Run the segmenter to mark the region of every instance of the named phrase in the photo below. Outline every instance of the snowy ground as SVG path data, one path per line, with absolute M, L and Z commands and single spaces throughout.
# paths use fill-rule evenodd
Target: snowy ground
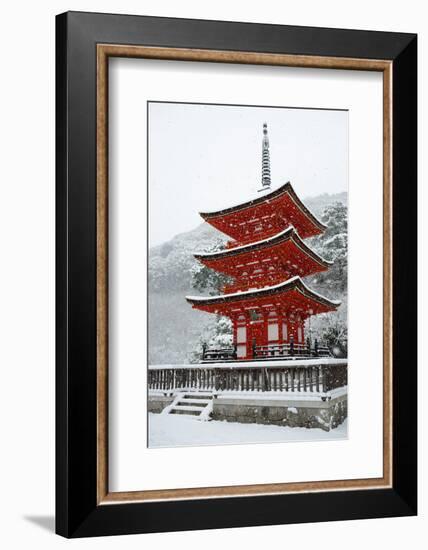
M 294 428 L 270 425 L 231 423 L 224 421 L 199 422 L 197 418 L 181 415 L 170 415 L 149 413 L 149 447 L 166 447 L 212 445 L 277 442 L 332 440 L 347 439 L 347 421 L 335 429 L 328 432 L 318 429 Z

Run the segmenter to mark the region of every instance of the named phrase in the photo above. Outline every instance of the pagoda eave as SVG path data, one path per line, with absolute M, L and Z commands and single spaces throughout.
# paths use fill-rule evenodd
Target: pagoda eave
M 242 241 L 242 228 L 244 224 L 248 226 L 255 223 L 257 219 L 265 226 L 260 230 L 263 237 L 277 233 L 279 225 L 283 224 L 281 213 L 282 210 L 289 212 L 292 218 L 289 222 L 297 228 L 302 238 L 307 238 L 323 233 L 326 227 L 322 222 L 315 217 L 299 198 L 289 181 L 278 188 L 246 202 L 214 212 L 200 212 L 201 217 L 207 222 L 217 229 L 236 240 Z M 249 241 L 256 235 L 253 232 Z
M 324 259 L 304 243 L 293 226 L 290 227 L 272 237 L 242 246 L 226 249 L 218 252 L 201 254 L 195 254 L 196 259 L 211 269 L 233 276 L 239 276 L 239 269 L 243 270 L 245 266 L 263 265 L 269 260 L 276 257 L 278 261 L 272 260 L 270 265 L 277 264 L 284 267 L 286 261 L 295 271 L 292 275 L 305 276 L 326 270 L 334 263 Z
M 295 277 L 285 282 L 271 287 L 267 287 L 260 289 L 255 289 L 243 292 L 206 297 L 189 296 L 185 298 L 195 309 L 199 309 L 207 312 L 230 316 L 239 311 L 261 308 L 274 308 L 278 306 L 293 310 L 299 310 L 310 315 L 335 311 L 340 304 L 340 301 L 333 301 L 311 290 L 301 281 L 300 277 Z

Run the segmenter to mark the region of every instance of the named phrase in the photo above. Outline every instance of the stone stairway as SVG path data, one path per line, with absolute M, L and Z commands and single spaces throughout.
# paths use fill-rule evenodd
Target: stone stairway
M 198 417 L 199 420 L 208 420 L 212 411 L 213 401 L 213 393 L 204 391 L 196 391 L 194 392 L 186 392 L 178 394 L 171 405 L 162 412 L 165 414 L 175 414 L 188 415 Z

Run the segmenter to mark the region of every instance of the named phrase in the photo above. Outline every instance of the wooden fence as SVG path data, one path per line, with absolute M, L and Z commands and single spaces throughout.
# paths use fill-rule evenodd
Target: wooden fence
M 314 392 L 325 392 L 347 385 L 347 362 L 330 364 L 297 366 L 274 366 L 262 367 L 257 365 L 244 367 L 237 365 L 232 368 L 205 365 L 184 367 L 161 367 L 150 368 L 148 372 L 148 385 L 150 390 L 215 391 L 243 391 Z

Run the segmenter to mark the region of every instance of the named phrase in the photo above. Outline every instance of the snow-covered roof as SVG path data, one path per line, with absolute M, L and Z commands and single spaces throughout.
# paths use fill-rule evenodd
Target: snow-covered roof
M 206 220 L 219 216 L 223 216 L 229 214 L 263 203 L 267 203 L 271 200 L 285 193 L 289 193 L 298 207 L 307 214 L 318 227 L 325 229 L 326 225 L 321 222 L 303 203 L 295 192 L 290 182 L 289 181 L 273 189 L 267 193 L 263 193 L 254 198 L 242 203 L 230 205 L 220 210 L 200 212 L 201 217 Z
M 229 204 L 225 204 L 220 210 L 206 210 L 200 214 L 202 215 L 213 216 L 228 210 L 233 210 L 242 206 L 246 205 L 250 205 L 254 203 L 254 201 L 263 202 L 267 198 L 272 198 L 272 195 L 276 196 L 277 192 L 283 188 L 285 184 L 282 184 L 264 188 L 258 191 L 253 190 L 252 194 L 247 193 L 240 202 L 230 202 Z
M 288 239 L 289 238 L 294 238 L 295 243 L 308 254 L 319 263 L 327 265 L 332 265 L 334 262 L 326 260 L 321 257 L 313 250 L 303 242 L 294 226 L 290 225 L 284 230 L 270 237 L 250 243 L 234 247 L 216 251 L 203 253 L 198 253 L 194 255 L 196 259 L 214 259 L 221 258 L 247 252 L 252 250 L 266 247 Z
M 270 237 L 253 242 L 238 246 L 211 252 L 206 252 L 196 253 L 194 257 L 208 257 L 212 256 L 223 255 L 226 253 L 234 253 L 242 250 L 243 251 L 247 250 L 265 243 L 270 243 L 275 240 L 292 232 L 295 228 L 290 224 L 286 229 Z
M 256 296 L 261 297 L 265 295 L 275 294 L 283 290 L 296 289 L 302 293 L 302 294 L 324 303 L 333 307 L 338 307 L 341 303 L 341 301 L 331 300 L 308 288 L 299 276 L 295 276 L 283 282 L 270 286 L 266 286 L 261 288 L 227 294 L 211 296 L 186 296 L 186 300 L 191 303 L 208 304 L 213 303 L 233 301 L 237 298 L 239 299 L 251 296 Z

